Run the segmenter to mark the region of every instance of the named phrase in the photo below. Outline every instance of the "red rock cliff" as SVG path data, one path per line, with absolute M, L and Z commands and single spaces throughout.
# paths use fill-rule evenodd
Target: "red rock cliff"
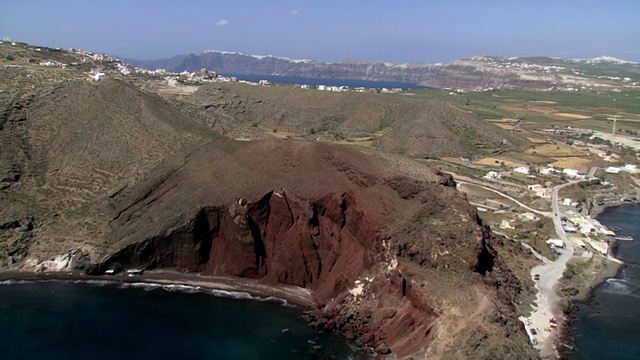
M 381 354 L 391 353 L 403 357 L 425 350 L 434 338 L 434 327 L 440 314 L 436 310 L 442 284 L 426 284 L 430 274 L 446 279 L 471 279 L 493 272 L 495 252 L 488 243 L 488 234 L 478 221 L 475 211 L 455 188 L 455 183 L 451 177 L 425 169 L 409 177 L 397 168 L 404 165 L 372 157 L 364 157 L 353 149 L 306 143 L 232 144 L 217 152 L 194 156 L 177 170 L 123 196 L 125 201 L 115 205 L 113 237 L 134 239 L 152 231 L 156 234 L 122 247 L 93 268 L 96 273 L 115 267 L 169 268 L 205 274 L 255 278 L 266 282 L 295 285 L 311 289 L 317 306 L 312 312 L 314 323 L 322 328 L 340 331 L 351 339 L 359 337 Z M 200 205 L 195 215 L 184 219 L 193 203 Z M 271 156 L 257 158 L 252 147 Z M 204 167 L 199 165 L 214 158 L 216 166 Z M 285 175 L 294 168 L 296 177 Z

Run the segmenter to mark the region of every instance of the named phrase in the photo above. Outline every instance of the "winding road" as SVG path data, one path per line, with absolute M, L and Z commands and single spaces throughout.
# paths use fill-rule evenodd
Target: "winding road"
M 538 342 L 541 357 L 551 356 L 555 355 L 554 343 L 552 332 L 543 331 L 549 323 L 549 318 L 554 317 L 559 317 L 561 313 L 559 306 L 560 302 L 560 298 L 556 292 L 555 287 L 562 277 L 568 262 L 574 255 L 574 248 L 572 242 L 568 238 L 562 227 L 561 218 L 564 215 L 560 212 L 558 195 L 560 190 L 565 187 L 571 185 L 587 180 L 595 174 L 597 167 L 592 167 L 584 179 L 572 180 L 563 184 L 553 187 L 551 202 L 553 214 L 552 218 L 557 236 L 563 242 L 566 248 L 558 249 L 560 256 L 553 262 L 545 263 L 533 268 L 531 271 L 532 276 L 538 273 L 539 277 L 537 284 L 538 292 L 536 301 L 537 307 L 533 311 L 530 318 L 532 323 L 527 330 L 531 337 L 535 337 Z M 530 328 L 535 328 L 538 334 L 534 336 L 531 335 Z
M 598 168 L 593 166 L 584 179 L 571 180 L 566 183 L 553 187 L 551 201 L 552 208 L 551 212 L 534 209 L 514 198 L 495 189 L 470 181 L 457 180 L 458 184 L 474 186 L 493 192 L 514 202 L 519 206 L 532 212 L 552 219 L 557 236 L 566 246 L 562 249 L 558 249 L 559 257 L 554 261 L 545 261 L 531 270 L 531 276 L 538 275 L 539 279 L 535 282 L 538 292 L 534 308 L 529 319 L 530 324 L 526 325 L 527 332 L 531 339 L 535 339 L 537 343 L 536 347 L 540 350 L 540 356 L 545 357 L 556 356 L 554 345 L 554 332 L 545 330 L 549 324 L 549 318 L 561 317 L 560 300 L 555 288 L 564 273 L 567 264 L 574 254 L 574 246 L 567 236 L 562 227 L 561 219 L 563 215 L 560 210 L 559 203 L 559 191 L 565 187 L 587 180 L 593 177 Z M 536 335 L 532 334 L 531 329 L 536 329 Z

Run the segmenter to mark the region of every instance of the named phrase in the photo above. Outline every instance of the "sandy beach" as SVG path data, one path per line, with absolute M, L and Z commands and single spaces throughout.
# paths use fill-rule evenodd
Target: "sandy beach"
M 279 284 L 273 285 L 261 283 L 259 280 L 229 277 L 216 277 L 202 276 L 198 274 L 188 274 L 167 270 L 149 270 L 142 275 L 128 276 L 124 274 L 93 276 L 85 275 L 83 271 L 61 272 L 45 272 L 41 273 L 10 271 L 0 272 L 0 281 L 14 280 L 49 281 L 55 280 L 66 281 L 104 281 L 116 284 L 127 283 L 145 283 L 165 285 L 180 285 L 198 287 L 204 289 L 225 291 L 230 292 L 245 293 L 256 299 L 263 299 L 274 298 L 286 300 L 288 304 L 307 309 L 314 306 L 310 290 L 299 287 Z

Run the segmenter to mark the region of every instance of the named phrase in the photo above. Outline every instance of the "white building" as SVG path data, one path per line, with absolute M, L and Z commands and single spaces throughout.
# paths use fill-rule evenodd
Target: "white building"
M 621 169 L 617 167 L 610 166 L 605 169 L 605 172 L 615 174 L 619 173 Z
M 624 166 L 624 170 L 631 173 L 637 173 L 640 171 L 637 167 L 637 165 L 633 164 L 627 164 Z
M 543 187 L 543 186 L 539 184 L 532 184 L 534 185 L 529 185 L 527 186 L 529 190 L 536 192 L 544 188 Z
M 558 239 L 548 239 L 547 242 L 551 247 L 560 248 L 564 248 L 565 246 L 564 242 L 562 240 Z
M 484 178 L 489 179 L 500 179 L 502 175 L 494 171 L 488 171 L 484 176 Z
M 551 190 L 548 188 L 546 188 L 539 184 L 536 184 L 532 185 L 528 185 L 528 189 L 532 191 L 538 196 L 542 198 L 550 198 L 551 196 Z
M 547 166 L 539 170 L 539 173 L 543 175 L 547 175 L 552 174 L 557 172 L 557 168 L 556 170 L 553 166 Z
M 529 174 L 530 173 L 530 169 L 527 167 L 518 167 L 513 169 L 514 172 L 525 174 Z
M 92 74 L 92 79 L 95 81 L 101 80 L 105 78 L 106 74 L 101 72 L 98 72 L 93 75 Z
M 563 174 L 569 177 L 574 178 L 584 178 L 585 176 L 585 174 L 577 170 L 573 169 L 564 169 L 563 172 Z

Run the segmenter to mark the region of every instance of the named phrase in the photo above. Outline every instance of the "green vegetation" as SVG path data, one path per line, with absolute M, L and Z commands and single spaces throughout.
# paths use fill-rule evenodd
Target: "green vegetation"
M 620 118 L 627 117 L 640 119 L 640 90 L 625 90 L 621 92 L 574 91 L 558 90 L 549 91 L 529 90 L 499 90 L 480 92 L 453 93 L 448 90 L 415 90 L 416 98 L 433 99 L 447 101 L 484 119 L 516 118 L 530 122 L 550 123 L 558 120 L 548 116 L 557 113 L 581 114 L 590 117 L 591 128 L 604 129 L 611 129 L 606 118 L 620 113 Z M 622 126 L 632 132 L 640 132 L 640 123 L 627 122 Z M 568 125 L 578 125 L 587 121 L 578 119 L 565 119 L 560 123 Z

